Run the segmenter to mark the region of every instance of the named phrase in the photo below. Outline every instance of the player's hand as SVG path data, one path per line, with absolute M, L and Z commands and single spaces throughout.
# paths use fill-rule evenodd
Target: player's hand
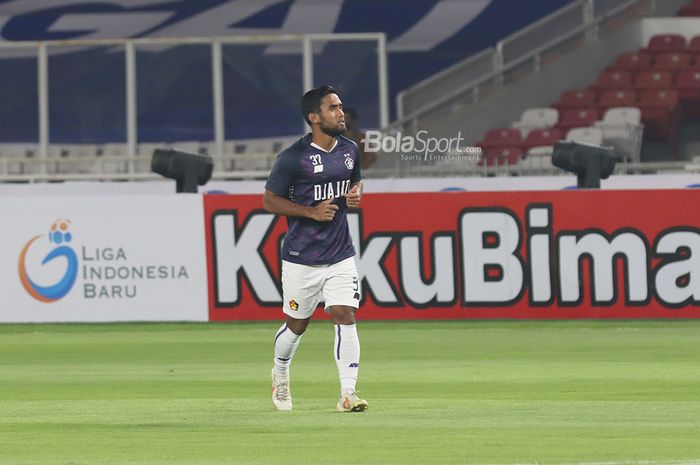
M 332 203 L 335 198 L 330 198 L 319 203 L 311 209 L 310 216 L 313 220 L 324 222 L 329 222 L 333 220 L 336 212 L 339 207 Z
M 361 194 L 360 193 L 359 187 L 356 183 L 349 192 L 342 196 L 345 197 L 347 206 L 349 208 L 359 208 Z

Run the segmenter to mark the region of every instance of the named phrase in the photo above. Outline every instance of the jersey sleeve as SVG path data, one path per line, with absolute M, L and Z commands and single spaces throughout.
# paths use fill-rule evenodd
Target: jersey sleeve
M 351 183 L 359 182 L 362 178 L 361 173 L 361 166 L 360 168 L 361 162 L 360 151 L 357 145 L 355 145 L 356 158 L 351 176 Z
M 285 198 L 288 196 L 290 187 L 293 183 L 293 181 L 297 174 L 298 168 L 298 158 L 291 152 L 285 151 L 280 154 L 277 159 L 266 182 L 265 189 Z

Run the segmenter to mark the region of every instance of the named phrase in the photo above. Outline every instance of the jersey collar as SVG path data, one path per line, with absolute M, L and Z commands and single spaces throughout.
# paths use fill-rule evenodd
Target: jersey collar
M 311 146 L 326 153 L 330 153 L 337 147 L 338 143 L 338 139 L 336 137 L 334 140 L 334 143 L 330 150 L 326 150 L 322 147 L 313 142 L 310 143 L 310 147 Z

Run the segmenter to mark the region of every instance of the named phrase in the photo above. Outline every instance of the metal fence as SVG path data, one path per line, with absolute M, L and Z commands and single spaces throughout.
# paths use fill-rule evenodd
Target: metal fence
M 185 139 L 184 145 L 197 144 L 197 151 L 210 153 L 215 159 L 217 170 L 231 169 L 235 160 L 242 171 L 257 170 L 268 164 L 267 150 L 258 150 L 250 140 L 237 145 L 241 137 L 230 128 L 266 125 L 264 110 L 257 120 L 236 105 L 236 99 L 247 98 L 225 72 L 232 67 L 252 81 L 263 75 L 269 80 L 270 97 L 260 102 L 269 112 L 289 114 L 294 131 L 276 135 L 272 123 L 265 142 L 270 142 L 270 136 L 294 136 L 306 131 L 298 109 L 300 94 L 317 84 L 340 81 L 347 70 L 341 65 L 329 66 L 341 54 L 361 61 L 364 81 L 371 81 L 363 121 L 383 128 L 389 124 L 386 38 L 383 33 L 341 33 L 239 36 L 204 38 L 92 40 L 62 40 L 38 42 L 0 42 L 0 60 L 5 68 L 0 83 L 5 92 L 22 94 L 21 103 L 11 107 L 0 105 L 0 121 L 7 122 L 0 131 L 0 181 L 52 179 L 73 176 L 92 178 L 140 178 L 135 175 L 148 170 L 149 145 L 173 145 L 173 141 Z M 177 123 L 164 110 L 159 113 L 158 98 L 167 99 L 169 104 L 206 122 L 189 136 L 187 124 Z M 78 76 L 87 69 L 94 69 L 120 76 L 113 87 L 92 82 L 90 93 L 80 87 Z M 265 55 L 265 48 L 274 46 L 289 51 L 275 62 Z M 199 88 L 187 87 L 187 73 L 194 73 L 204 85 Z M 165 134 L 169 131 L 178 136 L 162 142 L 154 134 Z M 25 130 L 24 137 L 15 139 L 22 117 Z M 89 140 L 98 131 L 106 136 L 104 141 Z M 277 64 L 283 61 L 291 65 L 285 71 Z M 169 85 L 169 94 L 162 93 L 166 80 Z M 185 60 L 190 66 L 186 71 L 181 68 Z M 266 159 L 260 162 L 260 152 L 265 152 Z M 147 113 L 143 101 L 151 103 Z M 52 66 L 58 62 L 72 66 Z M 54 103 L 61 101 L 61 111 Z

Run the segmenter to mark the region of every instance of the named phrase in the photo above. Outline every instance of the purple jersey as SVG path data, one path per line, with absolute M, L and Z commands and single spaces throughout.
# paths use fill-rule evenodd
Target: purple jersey
M 282 259 L 290 262 L 307 265 L 333 264 L 355 255 L 349 231 L 346 214 L 347 208 L 345 198 L 341 196 L 348 192 L 352 183 L 358 182 L 361 178 L 358 144 L 342 136 L 336 137 L 337 143 L 329 153 L 311 145 L 311 134 L 308 134 L 279 154 L 264 188 L 299 205 L 313 206 L 328 198 L 336 198 L 334 202 L 339 208 L 331 222 L 322 222 L 300 217 L 287 217 L 288 229 L 282 248 Z

